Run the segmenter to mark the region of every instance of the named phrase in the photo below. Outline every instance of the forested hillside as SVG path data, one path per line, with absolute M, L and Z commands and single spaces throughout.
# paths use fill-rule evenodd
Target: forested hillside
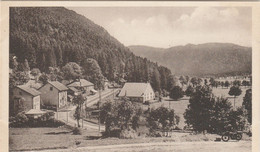
M 252 48 L 226 43 L 206 43 L 197 45 L 189 44 L 184 46 L 180 46 L 172 47 L 167 49 L 157 48 L 153 48 L 145 46 L 130 46 L 131 51 L 140 56 L 145 57 L 149 59 L 157 62 L 171 69 L 173 73 L 181 75 L 195 75 L 199 76 L 204 75 L 228 75 L 246 73 L 251 73 L 252 61 Z
M 10 54 L 17 56 L 18 62 L 23 62 L 27 58 L 30 68 L 39 68 L 42 72 L 46 72 L 51 67 L 56 67 L 60 68 L 69 62 L 75 62 L 82 66 L 83 59 L 91 58 L 95 59 L 98 63 L 104 76 L 110 81 L 114 81 L 123 78 L 128 81 L 143 82 L 150 81 L 155 90 L 166 89 L 168 90 L 167 85 L 172 78 L 170 70 L 144 58 L 135 56 L 128 48 L 124 46 L 114 38 L 103 28 L 83 16 L 65 8 L 39 8 L 35 7 L 27 8 L 19 7 L 21 8 L 10 8 Z

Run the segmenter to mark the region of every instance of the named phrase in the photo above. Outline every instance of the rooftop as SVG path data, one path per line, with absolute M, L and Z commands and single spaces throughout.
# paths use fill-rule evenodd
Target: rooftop
M 126 83 L 125 83 L 118 96 L 119 96 L 123 97 L 121 96 L 136 97 L 140 97 L 144 94 L 146 90 L 150 85 L 150 83 L 138 83 L 128 82 Z
M 61 83 L 57 81 L 48 81 L 48 83 L 52 85 L 54 87 L 60 91 L 68 90 L 68 88 L 64 85 Z
M 93 86 L 94 84 L 84 79 L 80 79 L 80 80 L 72 82 L 72 83 L 67 86 L 69 87 L 80 87 Z
M 33 88 L 31 88 L 28 86 L 25 85 L 21 85 L 16 87 L 28 93 L 33 96 L 36 96 L 41 94 L 42 93 Z

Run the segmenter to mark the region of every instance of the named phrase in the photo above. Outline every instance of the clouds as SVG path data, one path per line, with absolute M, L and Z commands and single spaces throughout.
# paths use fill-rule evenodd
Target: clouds
M 167 8 L 124 8 L 123 9 L 117 8 L 117 12 L 107 9 L 99 18 L 90 16 L 89 17 L 105 28 L 112 35 L 125 45 L 147 45 L 157 47 L 168 47 L 178 45 L 184 45 L 188 43 L 195 43 L 193 44 L 212 42 L 223 42 L 234 43 L 247 46 L 251 46 L 251 8 L 241 7 L 208 7 L 186 8 L 179 8 L 175 7 Z M 104 16 L 106 13 L 110 15 Z

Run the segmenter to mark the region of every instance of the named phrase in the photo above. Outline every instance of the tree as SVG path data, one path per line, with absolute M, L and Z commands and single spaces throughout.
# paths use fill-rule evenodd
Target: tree
M 198 85 L 201 85 L 202 81 L 203 82 L 202 78 L 198 78 Z
M 228 117 L 229 122 L 230 126 L 229 128 L 226 128 L 230 130 L 242 131 L 246 129 L 248 125 L 247 116 L 247 112 L 245 108 L 243 107 L 239 107 L 236 109 L 231 109 L 231 110 Z
M 234 108 L 235 106 L 235 98 L 241 94 L 242 92 L 242 90 L 238 87 L 240 86 L 232 86 L 230 89 L 228 94 L 232 96 L 234 96 Z
M 190 81 L 192 83 L 193 87 L 197 86 L 198 84 L 198 79 L 196 77 L 192 77 Z
M 104 88 L 104 79 L 105 79 L 103 75 L 100 67 L 99 66 L 99 65 L 96 60 L 91 58 L 86 58 L 88 59 L 85 59 L 82 63 L 83 74 L 86 79 L 94 83 L 96 89 L 97 88 Z M 99 85 L 100 83 L 100 87 Z
M 188 126 L 190 126 L 196 131 L 203 132 L 201 131 L 207 130 L 211 130 L 212 126 L 210 125 L 212 113 L 215 112 L 211 109 L 213 109 L 215 100 L 213 97 L 212 91 L 210 87 L 208 86 L 200 86 L 196 87 L 195 91 L 192 95 L 189 100 L 189 104 L 184 114 L 184 117 Z
M 208 80 L 206 79 L 204 79 L 204 85 L 208 85 Z
M 40 74 L 40 70 L 37 68 L 33 68 L 31 71 L 31 75 L 33 75 L 35 77 L 39 75 Z
M 48 70 L 48 76 L 51 81 L 60 81 L 61 82 L 64 78 L 64 73 L 59 69 L 61 68 L 55 67 L 49 67 Z
M 132 102 L 127 99 L 123 99 L 124 101 L 122 102 L 121 100 L 121 104 L 118 105 L 118 113 L 117 118 L 119 123 L 118 124 L 121 129 L 121 130 L 128 129 L 129 127 L 130 122 L 132 122 L 132 120 L 136 114 L 137 110 L 136 112 L 136 108 L 132 103 Z
M 28 73 L 30 70 L 30 68 L 27 60 L 26 58 L 22 64 L 21 62 L 18 66 L 18 70 L 20 71 L 23 71 Z
M 62 66 L 62 71 L 64 74 L 64 78 L 67 80 L 74 80 L 79 78 L 82 77 L 82 72 L 81 68 L 77 63 L 73 62 L 71 62 L 67 63 L 63 68 Z
M 170 92 L 169 96 L 170 94 L 170 98 L 175 99 L 173 100 L 177 100 L 183 97 L 183 93 L 182 88 L 178 86 L 174 86 Z
M 17 57 L 12 54 L 10 54 L 9 57 L 9 67 L 14 70 L 17 70 L 18 66 Z
M 77 95 L 73 98 L 72 103 L 77 106 L 75 112 L 73 116 L 75 116 L 73 117 L 77 120 L 77 124 L 79 128 L 80 126 L 79 121 L 81 117 L 81 109 L 83 104 L 85 100 L 82 94 L 78 94 L 80 95 Z
M 237 80 L 233 81 L 233 86 L 241 86 L 241 81 L 240 80 Z
M 185 78 L 188 85 L 189 80 L 190 82 L 190 77 L 189 76 L 185 76 Z
M 214 78 L 211 77 L 209 80 L 210 84 L 212 87 L 215 86 L 216 83 Z
M 219 97 L 215 99 L 214 107 L 213 108 L 213 113 L 211 117 L 211 124 L 212 128 L 211 132 L 217 133 L 220 134 L 226 131 L 229 124 L 229 114 L 231 110 L 232 105 L 231 104 L 228 100 L 227 98 L 226 98 Z
M 185 93 L 187 96 L 190 96 L 194 93 L 195 89 L 190 85 L 189 85 L 186 90 Z
M 142 113 L 142 111 L 141 109 L 136 107 L 128 98 L 123 98 L 121 99 L 117 99 L 116 102 L 109 101 L 105 103 L 101 106 L 100 117 L 100 119 L 101 123 L 105 124 L 105 130 L 108 135 L 110 135 L 110 133 L 113 128 L 120 128 L 121 131 L 127 129 L 131 128 L 130 127 L 135 130 L 139 127 L 139 126 L 138 122 Z
M 23 71 L 14 71 L 11 73 L 9 73 L 9 89 L 11 89 L 11 90 L 15 87 L 19 85 L 22 85 L 26 83 L 30 80 L 29 74 Z
M 184 76 L 180 76 L 179 80 L 183 88 L 184 84 L 187 84 L 187 81 Z
M 225 84 L 222 80 L 221 82 L 221 86 L 222 88 L 226 85 Z
M 169 131 L 173 129 L 174 129 L 175 126 L 178 125 L 179 120 L 179 116 L 176 115 L 173 109 L 169 109 L 165 107 L 160 107 L 156 109 L 152 109 L 149 113 L 147 119 L 148 125 L 150 129 L 150 132 L 153 133 L 156 129 L 160 129 L 164 131 Z
M 49 79 L 50 79 L 48 75 L 44 73 L 43 72 L 39 78 L 39 82 L 40 80 L 43 84 L 47 84 Z
M 243 103 L 242 104 L 245 108 L 247 111 L 247 115 L 248 121 L 251 125 L 252 123 L 252 89 L 248 89 L 247 91 L 246 89 L 246 93 L 243 99 Z
M 228 88 L 230 84 L 229 81 L 225 81 L 225 84 L 224 84 L 226 88 Z
M 176 76 L 170 75 L 169 76 L 167 82 L 168 82 L 167 86 L 167 90 L 169 90 L 170 91 L 173 87 L 177 85 L 177 81 L 175 77 Z
M 244 87 L 249 86 L 249 82 L 245 80 L 244 81 L 243 79 L 242 84 Z
M 111 129 L 117 125 L 118 124 L 117 117 L 117 109 L 116 104 L 114 104 L 111 102 L 107 102 L 105 103 L 101 106 L 100 113 L 100 119 L 101 123 L 105 124 L 105 132 L 109 135 L 110 135 Z
M 31 75 L 34 76 L 36 82 L 37 82 L 37 78 L 41 72 L 40 71 L 38 68 L 33 68 L 31 71 Z
M 152 86 L 154 90 L 159 92 L 160 95 L 161 93 L 161 87 L 160 78 L 160 74 L 157 68 L 155 67 L 154 67 L 151 80 L 153 80 L 151 82 L 151 86 Z

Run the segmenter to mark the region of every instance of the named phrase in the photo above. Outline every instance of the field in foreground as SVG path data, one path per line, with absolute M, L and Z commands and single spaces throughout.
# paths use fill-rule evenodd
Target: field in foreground
M 252 147 L 251 142 L 247 141 L 233 142 L 223 143 L 225 142 L 205 142 L 201 141 L 203 142 L 165 142 L 151 143 L 131 144 L 115 145 L 105 146 L 85 147 L 81 147 L 76 149 L 58 150 L 52 150 L 47 152 L 86 152 L 84 151 L 93 152 L 126 152 L 130 151 L 135 152 L 156 152 L 160 151 L 169 152 L 175 151 L 174 152 L 223 152 L 229 152 L 233 151 L 238 152 L 248 152 L 252 151 Z
M 35 150 L 58 149 L 74 149 L 79 147 L 102 146 L 120 145 L 127 144 L 147 143 L 174 142 L 178 143 L 179 142 L 207 142 L 205 141 L 211 142 L 215 140 L 218 135 L 209 134 L 203 135 L 204 134 L 190 135 L 189 133 L 175 132 L 172 135 L 172 137 L 148 138 L 127 139 L 109 138 L 101 139 L 99 132 L 93 132 L 85 130 L 83 131 L 83 135 L 72 135 L 71 131 L 66 128 L 63 127 L 59 128 L 10 128 L 9 132 L 10 136 L 10 142 L 9 146 L 11 151 L 26 151 Z M 250 142 L 251 138 L 247 137 L 248 136 L 244 136 L 242 141 L 246 141 Z

